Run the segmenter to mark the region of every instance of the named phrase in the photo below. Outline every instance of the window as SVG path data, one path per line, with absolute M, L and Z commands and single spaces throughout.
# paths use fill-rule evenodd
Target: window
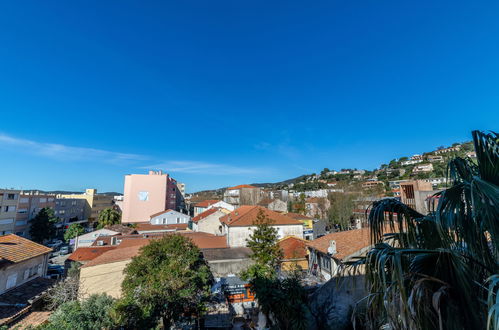
M 18 209 L 17 213 L 22 214 L 24 214 L 28 212 L 28 210 L 26 209 Z
M 19 203 L 28 203 L 29 202 L 29 198 L 20 198 Z
M 8 276 L 6 285 L 6 289 L 8 289 L 12 288 L 16 285 L 17 279 L 17 272 L 16 274 L 12 274 Z
M 138 194 L 138 199 L 141 201 L 148 201 L 148 192 L 146 191 L 140 191 Z
M 10 224 L 14 222 L 14 219 L 3 219 L 5 220 L 0 220 L 0 225 L 6 224 Z
M 166 224 L 167 223 L 167 219 L 165 218 L 163 218 L 162 221 L 163 224 Z
M 73 206 L 77 205 L 77 201 L 75 200 L 71 202 L 72 207 Z
M 54 200 L 54 198 L 48 198 L 48 202 L 53 202 Z
M 59 210 L 59 214 L 65 214 L 65 210 Z
M 180 219 L 178 216 L 176 219 L 176 223 L 179 224 L 180 223 Z
M 12 200 L 14 200 L 16 195 L 14 194 L 7 194 L 7 199 Z
M 14 212 L 16 210 L 16 206 L 5 206 L 4 208 L 4 212 Z
M 16 221 L 15 225 L 18 226 L 23 226 L 27 224 L 27 220 L 19 220 L 17 221 Z
M 40 203 L 46 203 L 47 202 L 47 198 L 40 198 Z

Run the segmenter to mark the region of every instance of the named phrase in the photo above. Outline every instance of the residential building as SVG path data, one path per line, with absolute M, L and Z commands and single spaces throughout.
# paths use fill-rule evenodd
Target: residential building
M 330 208 L 331 204 L 328 198 L 322 197 L 324 198 L 315 197 L 311 197 L 313 198 L 307 198 L 305 201 L 306 216 L 322 219 L 326 218 L 327 214 L 327 210 Z
M 18 190 L 0 190 L 0 235 L 6 235 L 14 233 L 15 229 L 15 220 L 17 216 L 17 207 L 19 199 L 20 191 Z
M 314 230 L 314 219 L 311 217 L 297 213 L 289 212 L 285 214 L 288 216 L 298 221 L 300 221 L 303 225 L 303 235 L 306 240 L 310 240 L 313 239 L 314 233 L 313 228 Z
M 258 204 L 260 206 L 266 207 L 270 210 L 278 212 L 287 212 L 288 207 L 286 202 L 283 201 L 279 199 L 272 199 L 266 198 L 261 200 Z
M 203 257 L 208 263 L 211 271 L 214 277 L 217 278 L 229 276 L 235 274 L 239 274 L 253 264 L 254 262 L 251 258 L 252 250 L 246 247 L 236 247 L 232 248 L 212 248 L 202 249 Z
M 173 232 L 177 232 L 184 231 L 188 230 L 189 223 L 169 224 L 159 224 L 143 223 L 139 223 L 137 224 L 136 225 L 136 230 L 138 234 L 147 234 Z
M 409 158 L 412 160 L 423 160 L 423 156 L 418 154 L 416 154 L 412 156 Z
M 115 235 L 120 234 L 119 232 L 104 228 L 102 228 L 76 237 L 75 240 L 75 249 L 77 249 L 81 247 L 86 247 L 90 246 L 101 236 L 111 236 Z
M 424 160 L 420 159 L 418 160 L 409 160 L 401 161 L 401 165 L 405 166 L 407 165 L 411 165 L 415 164 L 420 163 Z
M 434 154 L 438 155 L 447 153 L 452 152 L 456 152 L 460 150 L 461 148 L 460 144 L 455 146 L 447 148 L 445 148 L 433 151 Z
M 474 151 L 469 151 L 471 152 L 467 152 L 466 155 L 467 157 L 475 159 L 476 157 L 477 159 L 476 152 Z
M 211 208 L 192 218 L 192 230 L 198 232 L 204 232 L 216 235 L 222 235 L 223 231 L 222 227 L 222 223 L 220 222 L 220 218 L 230 213 L 230 211 L 222 208 Z
M 433 188 L 432 183 L 421 180 L 415 180 L 411 181 L 404 182 L 400 184 L 400 197 L 402 202 L 410 207 L 423 214 L 425 214 L 429 211 L 427 203 L 427 198 L 437 192 Z
M 381 181 L 373 180 L 369 180 L 362 183 L 362 188 L 366 189 L 370 189 L 375 188 L 379 186 L 383 187 L 384 183 Z
M 187 224 L 191 221 L 191 217 L 185 214 L 169 209 L 154 214 L 150 216 L 150 224 L 155 225 L 160 225 L 181 224 Z
M 393 189 L 397 189 L 400 188 L 400 183 L 405 182 L 411 181 L 409 180 L 392 180 L 394 181 L 389 181 L 389 187 Z
M 252 186 L 250 185 L 244 184 L 233 187 L 227 188 L 224 193 L 223 200 L 227 203 L 234 205 L 236 208 L 245 205 L 256 205 L 262 200 L 262 195 L 261 188 Z
M 429 163 L 431 164 L 424 164 L 418 165 L 413 168 L 413 173 L 422 173 L 429 172 L 433 171 L 433 164 Z
M 281 262 L 280 267 L 282 271 L 296 270 L 297 267 L 302 270 L 308 270 L 307 247 L 306 249 L 308 241 L 293 236 L 289 236 L 282 239 L 278 243 L 280 248 L 283 253 L 283 257 Z
M 177 182 L 177 186 L 178 190 L 183 197 L 184 199 L 185 197 L 185 192 L 186 194 L 185 187 L 185 183 L 183 183 Z
M 55 209 L 55 195 L 40 194 L 36 192 L 32 194 L 25 194 L 21 192 L 18 202 L 15 226 L 15 234 L 24 237 L 29 238 L 29 231 L 30 225 L 29 221 L 35 217 L 39 212 L 43 208 L 48 208 Z
M 444 160 L 443 156 L 439 155 L 428 155 L 426 158 L 428 161 L 433 163 L 434 162 L 443 162 Z
M 281 200 L 287 203 L 289 200 L 289 194 L 288 190 L 284 190 L 282 189 L 280 190 L 269 190 L 266 195 L 267 195 L 267 198 L 272 199 L 270 200 L 277 199 Z
M 196 216 L 202 213 L 211 208 L 222 208 L 231 211 L 235 210 L 235 206 L 224 201 L 216 200 L 204 200 L 194 205 L 194 216 Z
M 311 241 L 307 241 L 307 247 L 309 251 L 309 270 L 314 274 L 327 280 L 338 274 L 341 264 L 355 257 L 361 256 L 370 249 L 371 245 L 369 228 L 356 229 L 332 233 Z
M 303 238 L 303 224 L 299 221 L 280 213 L 266 209 L 260 206 L 251 206 L 245 205 L 240 207 L 219 219 L 222 224 L 222 234 L 226 235 L 227 245 L 230 247 L 245 247 L 250 236 L 256 228 L 254 224 L 259 213 L 262 212 L 272 223 L 272 227 L 276 228 L 279 239 L 288 236 L 295 236 L 299 238 Z
M 115 298 L 121 297 L 121 284 L 125 276 L 123 272 L 126 266 L 130 263 L 131 259 L 139 254 L 141 247 L 146 246 L 152 239 L 159 239 L 170 233 L 159 233 L 161 234 L 139 235 L 128 235 L 118 236 L 121 238 L 115 241 L 116 248 L 101 254 L 81 267 L 80 274 L 80 290 L 83 294 L 83 298 L 87 297 L 93 294 L 105 293 Z M 190 239 L 204 253 L 205 249 L 216 249 L 227 248 L 225 237 L 219 236 L 219 237 L 205 233 L 184 231 L 177 233 Z M 108 240 L 114 237 L 103 237 Z
M 63 229 L 73 223 L 87 223 L 89 219 L 85 217 L 88 213 L 88 204 L 87 199 L 79 198 L 57 198 L 55 201 L 55 214 L 60 220 L 60 225 Z
M 434 188 L 438 186 L 438 185 L 445 184 L 447 181 L 445 177 L 442 177 L 438 178 L 433 178 L 423 179 L 422 181 L 431 183 L 433 187 Z
M 177 182 L 167 174 L 160 171 L 149 171 L 149 174 L 134 174 L 125 176 L 123 209 L 122 220 L 123 223 L 130 223 L 149 222 L 151 215 L 169 209 L 179 211 L 185 208 L 183 198 L 177 187 Z
M 79 220 L 87 220 L 90 222 L 94 222 L 98 220 L 99 213 L 103 210 L 109 208 L 113 208 L 114 204 L 114 196 L 108 195 L 98 194 L 96 189 L 86 189 L 84 193 L 80 194 L 62 194 L 56 195 L 57 199 L 82 199 L 86 201 L 84 210 L 83 219 Z M 77 206 L 76 204 L 71 206 Z
M 42 277 L 46 275 L 49 255 L 52 249 L 36 243 L 14 234 L 9 234 L 0 237 L 0 295 L 38 277 Z

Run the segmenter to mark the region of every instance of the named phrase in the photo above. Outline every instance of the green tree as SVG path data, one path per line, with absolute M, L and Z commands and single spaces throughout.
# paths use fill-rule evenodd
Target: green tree
M 299 213 L 300 214 L 305 215 L 306 211 L 306 205 L 305 198 L 305 194 L 301 193 L 299 197 L 299 200 L 295 202 L 292 204 L 293 208 L 293 212 Z
M 37 215 L 30 221 L 31 226 L 29 232 L 32 240 L 39 243 L 43 243 L 44 240 L 52 239 L 56 233 L 56 229 L 55 225 L 58 221 L 58 218 L 54 214 L 54 210 L 50 208 L 46 207 L 41 209 Z
M 75 223 L 70 225 L 64 234 L 64 239 L 67 243 L 70 239 L 72 239 L 85 233 L 85 231 L 84 227 L 80 224 L 75 224 Z
M 210 290 L 213 279 L 211 272 L 199 249 L 188 239 L 181 235 L 173 234 L 160 239 L 153 240 L 148 245 L 141 248 L 139 256 L 133 258 L 124 271 L 125 278 L 122 284 L 122 297 L 116 304 L 113 314 L 118 323 L 126 328 L 152 328 L 162 323 L 163 328 L 169 329 L 171 325 L 182 317 L 199 316 L 206 302 L 210 296 Z
M 119 224 L 121 221 L 121 214 L 117 211 L 111 208 L 108 208 L 103 210 L 99 213 L 98 220 L 98 229 L 102 228 L 116 224 Z
M 273 222 L 264 212 L 263 208 L 260 208 L 256 218 L 253 224 L 256 228 L 247 240 L 247 247 L 251 249 L 252 253 L 251 257 L 257 266 L 271 274 L 276 270 L 279 265 L 282 258 L 282 252 L 279 246 L 277 229 L 272 226 Z
M 476 164 L 466 159 L 456 158 L 449 162 L 448 178 L 452 186 L 437 194 L 439 206 L 427 215 L 423 215 L 394 199 L 385 199 L 374 203 L 368 219 L 371 230 L 371 240 L 376 244 L 363 261 L 369 294 L 366 298 L 367 308 L 367 327 L 373 329 L 383 327 L 394 329 L 484 329 L 488 327 L 498 329 L 499 322 L 496 280 L 494 276 L 488 291 L 486 286 L 489 276 L 499 273 L 499 173 L 499 135 L 495 133 L 485 134 L 474 130 L 473 137 L 477 159 Z M 387 230 L 397 232 L 385 236 Z M 487 315 L 492 322 L 487 326 Z
M 328 197 L 331 205 L 328 211 L 328 221 L 331 225 L 338 224 L 341 229 L 345 229 L 350 225 L 354 210 L 355 206 L 355 201 L 360 195 L 356 193 L 348 193 L 334 192 L 330 193 Z
M 76 300 L 64 303 L 53 313 L 50 315 L 48 323 L 38 327 L 43 330 L 64 330 L 85 329 L 92 330 L 109 329 L 115 326 L 109 313 L 114 302 L 114 299 L 104 294 L 92 295 L 87 299 L 82 301 Z

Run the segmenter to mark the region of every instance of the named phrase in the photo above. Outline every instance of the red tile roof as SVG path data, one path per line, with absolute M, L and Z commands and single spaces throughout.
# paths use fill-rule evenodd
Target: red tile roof
M 4 262 L 15 263 L 21 262 L 44 254 L 50 253 L 52 249 L 27 239 L 21 237 L 14 234 L 10 234 L 8 235 L 0 236 L 0 263 Z
M 289 212 L 285 214 L 287 215 L 287 216 L 292 218 L 296 220 L 313 220 L 313 218 L 309 217 L 308 216 L 297 213 L 291 212 Z
M 262 210 L 266 216 L 272 220 L 274 225 L 302 225 L 302 223 L 292 218 L 278 212 L 272 211 L 260 206 L 249 206 L 245 205 L 247 206 L 242 206 L 228 214 L 220 218 L 220 221 L 228 226 L 252 226 L 260 210 Z
M 74 261 L 88 261 L 92 260 L 106 252 L 114 249 L 118 246 L 92 246 L 90 247 L 81 247 L 77 249 L 69 256 L 67 260 Z
M 197 222 L 202 219 L 203 219 L 216 212 L 220 209 L 219 208 L 213 207 L 203 212 L 192 218 L 193 223 L 194 222 Z
M 308 246 L 323 253 L 328 253 L 328 249 L 331 240 L 335 240 L 337 252 L 333 257 L 337 259 L 343 259 L 353 254 L 358 251 L 368 247 L 371 245 L 370 236 L 370 228 L 363 228 L 361 229 L 357 229 L 339 232 L 332 233 L 308 242 Z
M 215 203 L 220 202 L 220 200 L 206 200 L 195 204 L 194 206 L 197 207 L 201 207 L 206 208 Z
M 167 209 L 166 210 L 152 214 L 151 216 L 150 214 L 150 218 L 152 218 L 163 214 L 170 211 L 174 211 L 175 210 Z
M 257 188 L 257 187 L 246 184 L 241 184 L 243 185 L 240 185 L 232 187 L 227 188 L 227 190 L 234 190 L 244 188 Z
M 138 255 L 140 248 L 148 244 L 153 239 L 160 239 L 166 235 L 170 235 L 174 233 L 164 232 L 166 233 L 154 234 L 146 234 L 123 236 L 119 238 L 123 240 L 116 248 L 104 253 L 98 257 L 88 262 L 84 267 L 89 267 L 107 263 L 111 263 L 130 259 L 135 256 Z M 178 232 L 176 233 L 191 239 L 193 243 L 200 249 L 227 248 L 226 240 L 226 236 L 214 236 L 216 235 L 200 232 L 189 232 Z
M 307 253 L 306 249 L 307 241 L 293 236 L 287 236 L 278 242 L 279 245 L 283 253 L 283 260 L 297 259 L 301 259 L 306 258 Z
M 156 225 L 148 223 L 137 223 L 136 228 L 135 228 L 138 232 L 147 231 L 155 231 L 176 230 L 186 230 L 188 226 L 188 224 L 187 223 L 175 224 Z

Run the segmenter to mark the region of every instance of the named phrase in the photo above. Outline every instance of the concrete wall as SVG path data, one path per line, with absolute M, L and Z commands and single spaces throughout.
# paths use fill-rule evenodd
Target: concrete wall
M 261 189 L 261 188 L 240 188 L 239 206 L 244 205 L 256 205 L 262 200 Z
M 80 271 L 80 284 L 79 289 L 83 299 L 88 297 L 93 294 L 98 294 L 105 293 L 114 298 L 121 298 L 121 284 L 125 277 L 123 271 L 128 263 L 132 261 L 130 260 L 121 261 L 89 267 L 82 267 Z
M 0 216 L 0 236 L 9 234 L 14 233 L 15 222 L 18 202 L 19 198 L 19 191 L 13 190 L 0 190 L 0 209 L 1 207 Z M 9 199 L 9 195 L 14 195 L 12 199 Z M 5 207 L 8 207 L 8 212 L 5 211 Z
M 197 223 L 193 224 L 193 230 L 195 231 L 204 232 L 216 235 L 218 235 L 222 234 L 222 230 L 221 232 L 220 229 L 221 224 L 219 220 L 220 218 L 221 217 L 225 215 L 225 213 L 221 211 L 216 211 L 216 212 L 198 221 Z
M 187 223 L 190 221 L 191 217 L 185 214 L 183 214 L 179 212 L 174 211 L 170 211 L 154 217 L 150 219 L 150 223 L 153 224 L 157 225 L 164 224 L 180 224 Z
M 0 269 L 0 294 L 1 294 L 9 290 L 15 290 L 15 288 L 38 277 L 47 275 L 46 274 L 48 262 L 48 253 L 43 255 L 18 263 L 6 266 Z M 6 287 L 7 281 L 10 276 L 15 274 L 17 275 L 16 283 L 14 287 L 7 290 Z M 29 276 L 29 269 L 34 268 L 36 272 L 33 276 Z M 27 271 L 28 273 L 24 273 Z
M 209 266 L 211 271 L 215 277 L 225 277 L 231 274 L 235 274 L 236 275 L 240 273 L 254 263 L 254 261 L 248 258 L 244 259 L 236 259 L 224 260 L 208 261 Z
M 75 249 L 79 248 L 80 247 L 86 247 L 91 246 L 94 241 L 100 236 L 109 236 L 118 234 L 118 232 L 103 228 L 95 231 L 78 236 L 75 241 Z
M 287 203 L 281 200 L 277 199 L 275 200 L 273 200 L 270 204 L 269 202 L 268 209 L 270 210 L 280 212 L 286 212 L 287 210 Z
M 224 229 L 227 234 L 227 242 L 230 247 L 246 247 L 246 241 L 250 236 L 256 228 L 255 226 L 237 227 L 230 227 L 224 226 Z M 287 236 L 294 236 L 303 239 L 303 225 L 278 225 L 273 227 L 277 229 L 279 239 L 283 238 Z
M 158 174 L 140 175 L 134 174 L 125 176 L 122 222 L 126 223 L 149 222 L 151 215 L 163 211 L 167 208 L 167 200 L 168 174 Z

